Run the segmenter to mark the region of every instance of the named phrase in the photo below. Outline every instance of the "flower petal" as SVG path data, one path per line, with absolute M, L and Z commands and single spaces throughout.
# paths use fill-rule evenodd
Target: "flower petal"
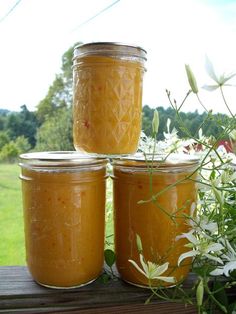
M 225 85 L 225 81 L 226 82 L 235 76 L 236 76 L 236 73 L 231 73 L 227 75 L 228 76 L 222 75 L 222 77 L 220 79 L 221 84 L 224 85 Z
M 207 249 L 207 253 L 212 251 L 216 252 L 224 249 L 225 248 L 221 245 L 223 244 L 218 243 L 214 243 L 210 245 L 209 245 Z
M 144 271 L 144 272 L 146 275 L 145 276 L 149 278 L 149 268 L 147 264 L 144 259 L 144 257 L 141 253 L 140 255 L 140 262 Z
M 192 257 L 199 255 L 199 251 L 190 251 L 185 253 L 184 253 L 179 256 L 178 263 L 178 267 L 180 264 L 185 258 Z
M 128 261 L 141 273 L 147 278 L 148 278 L 146 274 L 138 265 L 135 261 L 129 259 Z
M 152 279 L 156 279 L 171 283 L 175 283 L 176 282 L 175 277 L 170 277 L 162 276 L 159 276 L 155 277 Z
M 153 274 L 154 277 L 156 277 L 160 275 L 165 272 L 168 268 L 169 264 L 167 261 L 166 263 L 165 263 L 161 265 L 160 266 L 156 265 L 157 266 L 154 273 Z
M 202 88 L 209 91 L 213 91 L 217 89 L 218 87 L 219 89 L 219 85 L 203 85 Z
M 211 260 L 212 260 L 220 264 L 223 264 L 223 262 L 220 258 L 207 253 L 205 253 L 204 256 Z
M 215 73 L 215 71 L 212 63 L 208 57 L 209 56 L 206 56 L 205 61 L 205 68 L 209 76 L 218 84 L 219 84 L 219 81 Z
M 221 268 L 217 268 L 211 272 L 210 271 L 210 275 L 215 276 L 219 276 L 223 274 L 223 267 Z
M 199 244 L 198 243 L 198 241 L 194 235 L 193 237 L 193 234 L 194 230 L 191 230 L 191 231 L 187 233 L 183 233 L 183 235 L 182 233 L 183 237 L 187 238 L 189 241 L 190 242 L 194 244 L 195 245 Z
M 205 230 L 211 231 L 213 233 L 217 231 L 218 230 L 218 226 L 216 222 L 212 222 L 206 223 L 205 222 L 202 224 L 202 228 Z
M 229 272 L 230 272 L 236 269 L 236 261 L 232 261 L 228 263 L 224 266 L 224 267 L 223 271 L 226 276 L 229 276 Z

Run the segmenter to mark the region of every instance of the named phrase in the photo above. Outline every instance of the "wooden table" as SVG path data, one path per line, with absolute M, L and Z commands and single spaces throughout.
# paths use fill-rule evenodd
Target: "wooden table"
M 145 305 L 144 303 L 150 295 L 150 291 L 147 289 L 138 288 L 127 284 L 120 280 L 111 280 L 107 283 L 102 283 L 101 280 L 97 280 L 91 284 L 77 289 L 65 290 L 48 289 L 40 286 L 33 281 L 26 267 L 22 266 L 2 266 L 0 269 L 0 313 L 79 313 L 83 314 L 88 313 L 105 313 L 114 314 L 123 313 L 164 313 L 182 313 L 196 313 L 196 308 L 192 306 L 186 306 L 182 304 L 169 302 L 153 299 L 151 304 Z M 186 284 L 190 284 L 193 279 L 190 275 Z

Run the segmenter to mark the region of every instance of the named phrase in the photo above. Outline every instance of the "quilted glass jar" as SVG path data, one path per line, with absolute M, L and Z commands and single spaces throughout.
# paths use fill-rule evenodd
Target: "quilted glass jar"
M 199 160 L 188 156 L 172 155 L 165 159 L 157 156 L 154 160 L 146 160 L 140 155 L 136 155 L 129 158 L 124 158 L 113 160 L 114 217 L 114 228 L 116 259 L 116 265 L 122 279 L 132 284 L 140 286 L 168 286 L 181 281 L 187 276 L 191 264 L 191 260 L 187 259 L 178 266 L 178 259 L 181 254 L 189 250 L 185 245 L 189 242 L 183 238 L 177 240 L 177 236 L 189 231 L 188 217 L 191 213 L 191 208 L 196 201 L 197 193 L 196 181 L 198 164 Z M 168 262 L 168 268 L 162 276 L 174 277 L 174 282 L 170 283 L 154 279 L 150 280 L 142 273 L 136 269 L 130 260 L 134 262 L 144 271 L 140 256 L 140 251 L 137 242 L 137 236 L 140 237 L 142 244 L 142 254 L 145 261 L 161 265 Z
M 103 264 L 105 211 L 105 201 L 106 159 L 96 159 L 73 152 L 41 152 L 20 155 L 20 159 L 24 218 L 26 254 L 26 259 L 29 270 L 35 281 L 42 285 L 55 288 L 72 288 L 86 284 L 96 279 L 102 271 Z
M 80 45 L 74 48 L 73 69 L 73 137 L 75 149 L 82 152 L 106 155 L 110 155 L 131 154 L 136 152 L 139 140 L 141 129 L 143 72 L 145 71 L 144 64 L 146 57 L 146 51 L 140 47 L 115 43 L 92 43 Z

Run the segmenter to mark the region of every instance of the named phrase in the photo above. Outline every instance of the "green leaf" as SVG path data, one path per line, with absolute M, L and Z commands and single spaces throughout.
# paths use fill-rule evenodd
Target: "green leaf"
M 224 288 L 224 286 L 221 282 L 217 281 L 215 281 L 213 288 L 214 291 L 217 291 L 214 295 L 217 300 L 218 301 L 227 308 L 228 306 L 228 298 L 226 292 Z
M 116 257 L 114 252 L 110 249 L 106 249 L 104 252 L 104 256 L 106 264 L 110 267 L 112 267 L 116 260 Z
M 99 281 L 105 284 L 106 283 L 110 280 L 110 276 L 106 273 L 103 274 L 99 277 Z
M 234 313 L 236 310 L 236 302 L 234 302 L 230 304 L 228 308 L 228 313 Z

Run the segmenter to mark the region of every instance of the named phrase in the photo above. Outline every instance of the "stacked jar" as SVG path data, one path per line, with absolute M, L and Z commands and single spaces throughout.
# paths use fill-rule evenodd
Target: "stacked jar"
M 73 137 L 76 152 L 46 152 L 25 154 L 21 155 L 22 183 L 27 264 L 34 279 L 42 285 L 57 288 L 69 288 L 81 286 L 95 280 L 102 271 L 103 262 L 106 165 L 110 159 L 113 167 L 114 223 L 115 252 L 117 257 L 117 268 L 122 279 L 134 285 L 145 286 L 150 285 L 150 280 L 142 269 L 144 261 L 158 265 L 167 262 L 170 266 L 164 275 L 174 277 L 177 283 L 188 274 L 189 264 L 178 265 L 178 256 L 186 251 L 184 239 L 176 241 L 176 235 L 187 231 L 187 217 L 190 213 L 190 209 L 196 198 L 195 178 L 198 160 L 185 157 L 173 156 L 167 158 L 158 156 L 150 158 L 136 154 L 141 131 L 143 75 L 145 70 L 146 51 L 140 47 L 118 43 L 99 42 L 80 45 L 74 48 L 73 69 Z M 142 251 L 137 244 L 137 236 L 142 242 Z M 155 279 L 151 284 L 156 286 L 161 283 Z

